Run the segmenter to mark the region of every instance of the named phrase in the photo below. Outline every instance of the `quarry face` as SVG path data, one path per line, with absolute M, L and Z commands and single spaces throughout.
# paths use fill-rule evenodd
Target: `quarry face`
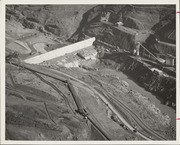
M 125 140 L 176 140 L 176 32 L 176 12 L 175 5 L 6 5 L 6 46 L 5 50 L 6 54 L 6 94 L 5 98 L 6 102 L 5 124 L 6 132 L 5 136 L 7 140 L 39 140 L 46 141 L 50 140 L 55 141 L 80 140 L 114 140 L 118 141 Z

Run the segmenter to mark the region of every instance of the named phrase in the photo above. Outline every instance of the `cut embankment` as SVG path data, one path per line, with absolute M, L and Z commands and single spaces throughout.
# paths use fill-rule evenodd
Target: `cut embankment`
M 113 65 L 116 69 L 121 71 L 128 75 L 132 79 L 141 86 L 143 87 L 152 93 L 153 93 L 158 96 L 165 101 L 164 102 L 164 103 L 168 101 L 171 106 L 174 107 L 175 107 L 176 101 L 176 79 L 173 77 L 168 75 L 162 71 L 158 69 L 157 69 L 150 65 L 136 58 L 125 55 L 119 54 L 114 54 L 114 55 L 103 57 L 106 58 L 101 60 L 107 65 Z

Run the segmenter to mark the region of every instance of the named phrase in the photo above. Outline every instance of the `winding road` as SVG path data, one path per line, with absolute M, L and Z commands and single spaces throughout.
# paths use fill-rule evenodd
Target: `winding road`
M 22 67 L 31 71 L 34 71 L 47 76 L 57 79 L 61 81 L 66 82 L 67 79 L 71 79 L 69 80 L 77 82 L 79 83 L 93 92 L 94 92 L 94 95 L 96 95 L 100 97 L 102 101 L 106 104 L 108 104 L 108 106 L 117 116 L 129 130 L 130 130 L 135 134 L 141 136 L 143 139 L 148 140 L 152 140 L 148 135 L 148 137 L 143 134 L 139 132 L 128 123 L 121 115 L 118 111 L 117 108 L 114 107 L 113 102 L 108 99 L 105 95 L 103 95 L 100 93 L 95 89 L 84 82 L 75 78 L 74 77 L 64 73 L 60 71 L 55 71 L 57 70 L 50 69 L 37 65 L 35 65 L 23 63 L 18 64 L 14 62 L 11 62 L 11 64 L 21 67 Z M 141 127 L 147 131 L 152 135 L 154 135 L 157 139 L 164 140 L 165 140 L 165 138 L 161 136 L 152 130 L 139 120 L 140 119 L 136 117 L 138 116 L 133 115 L 133 117 Z M 130 110 L 126 108 L 128 107 L 124 108 L 130 113 L 131 111 L 131 114 L 135 114 Z

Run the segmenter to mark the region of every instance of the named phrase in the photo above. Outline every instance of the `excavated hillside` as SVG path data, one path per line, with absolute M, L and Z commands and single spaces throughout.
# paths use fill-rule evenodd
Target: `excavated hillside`
M 47 5 L 38 5 L 34 6 L 30 5 L 7 5 L 6 14 L 6 18 L 10 19 L 13 16 L 22 23 L 24 27 L 31 28 L 36 28 L 41 31 L 46 30 L 58 36 L 62 39 L 68 39 L 72 34 L 71 40 L 76 39 L 76 41 L 80 40 L 83 33 L 84 33 L 90 36 L 96 36 L 101 38 L 103 34 L 105 35 L 113 33 L 105 28 L 99 21 L 100 18 L 103 12 L 111 11 L 109 22 L 115 23 L 119 21 L 123 22 L 125 27 L 128 27 L 133 29 L 144 30 L 151 29 L 156 31 L 156 29 L 160 33 L 162 29 L 166 29 L 166 24 L 169 22 L 173 23 L 171 29 L 175 29 L 174 24 L 175 15 L 172 13 L 175 13 L 175 6 L 171 5 L 164 6 L 148 5 L 98 5 L 99 6 L 91 5 Z M 167 37 L 160 34 L 160 37 Z M 117 35 L 114 31 L 113 36 Z
M 75 40 L 79 39 L 82 35 L 82 33 L 84 33 L 91 36 L 95 36 L 111 44 L 115 41 L 123 41 L 124 37 L 123 36 L 119 36 L 118 32 L 106 27 L 100 23 L 100 18 L 103 12 L 111 12 L 109 19 L 109 23 L 110 22 L 114 24 L 119 21 L 123 22 L 124 26 L 130 28 L 140 30 L 151 30 L 151 29 L 156 32 L 157 29 L 159 31 L 156 33 L 160 33 L 161 29 L 166 29 L 165 27 L 167 23 L 172 21 L 175 17 L 175 6 L 169 6 L 171 5 L 166 6 L 144 5 L 143 6 L 139 5 L 109 5 L 103 6 L 99 5 L 91 9 L 83 15 L 83 19 L 81 22 L 81 24 L 70 40 Z M 175 25 L 173 23 L 173 27 L 170 29 L 175 29 Z M 109 39 L 109 37 L 113 37 L 112 36 L 116 38 L 113 38 Z M 158 36 L 161 37 L 163 36 Z

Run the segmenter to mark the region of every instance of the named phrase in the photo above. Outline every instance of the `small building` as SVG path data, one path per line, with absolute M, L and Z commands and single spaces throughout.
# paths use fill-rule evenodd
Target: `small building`
M 116 22 L 115 25 L 116 26 L 118 27 L 123 25 L 123 22 L 119 21 L 120 22 Z
M 166 56 L 166 65 L 173 66 L 175 65 L 175 57 L 169 54 L 167 55 Z
M 78 51 L 77 55 L 82 59 L 88 60 L 89 59 L 96 59 L 97 53 L 97 52 L 94 48 L 94 46 L 90 46 L 92 47 L 88 47 L 83 49 L 79 51 Z
M 109 20 L 109 19 L 111 12 L 107 11 L 109 12 L 104 12 L 101 14 L 100 21 L 104 21 L 108 22 Z

